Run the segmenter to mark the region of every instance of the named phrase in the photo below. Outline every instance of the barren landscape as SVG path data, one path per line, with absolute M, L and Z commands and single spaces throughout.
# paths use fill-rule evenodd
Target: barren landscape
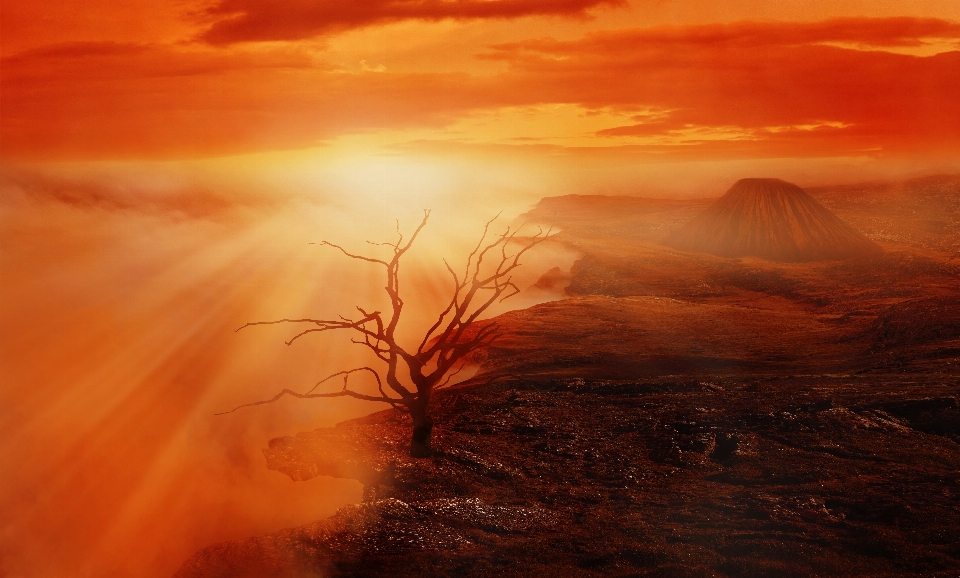
M 410 419 L 392 409 L 330 427 L 265 441 L 266 466 L 299 481 L 325 475 L 362 481 L 364 501 L 309 525 L 205 548 L 184 563 L 177 577 L 252 576 L 781 576 L 957 576 L 960 562 L 960 176 L 934 176 L 900 182 L 808 189 L 816 201 L 879 248 L 846 260 L 775 261 L 752 256 L 728 257 L 667 246 L 662 243 L 714 202 L 575 195 L 542 199 L 524 218 L 561 229 L 551 240 L 581 254 L 570 271 L 550 270 L 531 290 L 553 291 L 564 298 L 496 317 L 504 336 L 478 355 L 479 374 L 438 394 L 434 400 L 434 457 L 407 458 Z
M 0 578 L 303 578 L 357 576 L 935 577 L 960 577 L 960 3 L 956 0 L 183 0 L 0 2 Z

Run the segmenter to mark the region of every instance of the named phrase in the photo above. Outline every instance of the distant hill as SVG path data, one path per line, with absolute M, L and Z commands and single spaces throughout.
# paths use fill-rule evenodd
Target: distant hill
M 709 204 L 710 200 L 696 199 L 659 199 L 625 196 L 589 195 L 566 195 L 564 196 L 543 198 L 528 212 L 520 217 L 525 221 L 554 226 L 566 231 L 576 231 L 578 236 L 594 238 L 643 240 L 658 244 L 667 233 L 686 222 Z
M 755 256 L 777 261 L 812 261 L 842 259 L 880 253 L 881 248 L 845 223 L 796 185 L 774 178 L 750 178 L 737 181 L 726 194 L 699 215 L 669 236 L 663 244 L 676 248 L 710 253 L 726 257 Z

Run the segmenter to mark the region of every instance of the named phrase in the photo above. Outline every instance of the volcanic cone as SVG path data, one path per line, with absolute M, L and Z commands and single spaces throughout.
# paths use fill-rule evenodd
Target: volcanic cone
M 726 194 L 699 215 L 668 237 L 663 243 L 674 248 L 705 252 L 727 257 L 754 256 L 777 261 L 812 261 L 841 259 L 876 254 L 882 251 L 878 246 L 838 218 L 799 187 L 779 179 L 767 178 L 750 178 L 737 181 Z

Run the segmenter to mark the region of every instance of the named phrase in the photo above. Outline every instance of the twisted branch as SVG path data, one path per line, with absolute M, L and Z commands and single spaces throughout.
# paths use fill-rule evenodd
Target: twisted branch
M 399 409 L 396 404 L 403 403 L 403 399 L 393 399 L 386 395 L 383 389 L 379 374 L 371 368 L 367 366 L 335 373 L 319 381 L 307 392 L 302 394 L 288 389 L 283 389 L 271 399 L 243 404 L 229 411 L 213 414 L 217 415 L 225 415 L 236 411 L 241 408 L 272 403 L 280 399 L 285 395 L 289 395 L 302 399 L 340 397 L 348 396 L 367 401 L 379 401 L 391 404 L 395 409 Z M 381 397 L 373 396 L 352 391 L 348 389 L 348 381 L 349 375 L 359 371 L 367 371 L 373 374 L 377 382 Z M 337 392 L 313 394 L 312 392 L 321 384 L 339 375 L 344 375 L 344 382 L 343 389 Z
M 241 405 L 229 411 L 216 414 L 223 415 L 245 407 L 272 403 L 287 395 L 299 398 L 345 397 L 389 403 L 399 411 L 401 405 L 408 413 L 422 415 L 427 412 L 433 390 L 447 387 L 466 365 L 470 353 L 491 343 L 500 336 L 496 323 L 486 323 L 468 338 L 466 332 L 490 306 L 520 293 L 510 274 L 520 265 L 520 258 L 528 251 L 551 236 L 552 227 L 545 232 L 541 229 L 534 235 L 527 238 L 513 255 L 508 252 L 508 245 L 521 241 L 517 236 L 523 225 L 515 230 L 509 227 L 488 242 L 490 227 L 500 214 L 486 222 L 480 240 L 468 255 L 462 278 L 444 259 L 444 264 L 453 279 L 453 292 L 449 302 L 425 334 L 417 349 L 412 353 L 403 348 L 394 337 L 404 304 L 400 294 L 399 263 L 427 222 L 431 212 L 426 209 L 421 222 L 406 241 L 397 221 L 397 242 L 368 243 L 375 246 L 392 248 L 393 257 L 387 260 L 351 253 L 339 245 L 324 241 L 317 244 L 334 248 L 349 258 L 383 265 L 386 270 L 386 292 L 390 299 L 392 311 L 387 319 L 380 311 L 368 312 L 357 306 L 362 318 L 355 320 L 340 315 L 338 319 L 284 319 L 246 323 L 235 331 L 251 326 L 289 323 L 314 325 L 301 331 L 284 343 L 288 345 L 307 334 L 342 329 L 355 330 L 361 337 L 349 340 L 370 350 L 387 366 L 384 379 L 373 369 L 367 366 L 335 373 L 317 382 L 306 394 L 284 389 L 271 399 Z M 350 374 L 364 371 L 374 374 L 380 397 L 352 391 L 347 387 Z M 344 387 L 338 392 L 313 393 L 316 388 L 330 379 L 343 375 Z M 402 362 L 416 391 L 409 390 L 397 376 Z M 384 382 L 398 397 L 392 397 L 385 392 Z M 490 255 L 496 256 L 490 266 L 483 266 Z

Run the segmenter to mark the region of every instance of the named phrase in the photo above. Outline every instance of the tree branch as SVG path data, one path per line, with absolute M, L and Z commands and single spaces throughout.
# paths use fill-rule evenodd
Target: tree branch
M 461 372 L 465 367 L 468 363 L 465 359 L 456 371 L 449 373 L 443 383 L 438 384 L 435 388 L 435 390 L 441 389 L 447 386 L 453 378 Z
M 388 266 L 387 262 L 377 259 L 354 254 L 347 252 L 342 246 L 338 245 L 325 241 L 321 241 L 320 243 L 308 243 L 311 244 L 315 244 L 329 246 L 335 248 L 339 250 L 345 255 L 351 258 L 380 264 Z
M 278 320 L 270 321 L 248 322 L 234 331 L 238 332 L 246 327 L 260 325 L 268 325 L 286 323 L 313 323 L 317 324 L 326 322 L 324 320 L 308 319 L 282 319 Z
M 307 392 L 303 394 L 287 389 L 283 389 L 271 399 L 244 404 L 240 405 L 229 411 L 213 414 L 222 415 L 232 413 L 241 408 L 272 403 L 287 395 L 303 399 L 341 397 L 351 397 L 367 401 L 377 401 L 389 403 L 395 408 L 397 403 L 404 403 L 404 399 L 394 399 L 387 396 L 383 390 L 379 374 L 370 367 L 361 367 L 335 373 L 319 381 Z M 381 396 L 380 397 L 359 393 L 348 389 L 348 375 L 359 371 L 368 371 L 375 376 Z M 312 392 L 321 384 L 339 375 L 344 375 L 344 388 L 337 392 L 312 394 Z
M 392 248 L 393 256 L 387 260 L 351 253 L 341 246 L 325 241 L 319 243 L 336 249 L 349 258 L 383 265 L 386 270 L 386 292 L 393 308 L 388 320 L 378 311 L 368 312 L 358 305 L 362 318 L 355 320 L 341 315 L 338 319 L 285 319 L 247 323 L 236 331 L 249 326 L 289 323 L 312 324 L 285 342 L 289 345 L 306 334 L 341 329 L 351 329 L 361 334 L 349 341 L 369 348 L 386 367 L 384 378 L 376 370 L 366 366 L 335 373 L 321 380 L 305 393 L 284 389 L 270 399 L 241 405 L 220 415 L 234 412 L 243 407 L 272 403 L 286 396 L 302 398 L 352 397 L 360 400 L 386 402 L 400 411 L 401 407 L 416 418 L 428 412 L 432 393 L 437 389 L 449 387 L 454 378 L 468 365 L 468 356 L 479 348 L 487 346 L 501 335 L 497 323 L 485 322 L 475 332 L 471 328 L 494 303 L 503 301 L 521 292 L 510 276 L 525 253 L 551 236 L 552 227 L 544 233 L 542 227 L 535 235 L 517 238 L 523 226 L 516 229 L 509 226 L 500 234 L 490 237 L 490 228 L 500 214 L 486 222 L 481 237 L 467 257 L 464 275 L 460 277 L 445 259 L 444 264 L 454 281 L 452 297 L 424 335 L 414 355 L 398 344 L 394 335 L 404 306 L 400 291 L 400 260 L 418 237 L 429 219 L 430 211 L 424 210 L 422 221 L 407 239 L 403 235 L 397 221 L 397 242 L 368 243 L 375 246 Z M 376 380 L 379 396 L 349 390 L 349 376 L 358 372 L 370 372 Z M 337 392 L 313 393 L 319 386 L 337 376 L 343 376 L 343 388 Z M 404 367 L 410 374 L 402 382 L 398 375 L 398 370 Z M 511 255 L 511 243 L 519 243 L 520 247 Z M 390 388 L 398 397 L 386 394 L 385 386 Z M 425 372 L 428 364 L 434 369 Z M 408 389 L 411 382 L 415 389 Z

